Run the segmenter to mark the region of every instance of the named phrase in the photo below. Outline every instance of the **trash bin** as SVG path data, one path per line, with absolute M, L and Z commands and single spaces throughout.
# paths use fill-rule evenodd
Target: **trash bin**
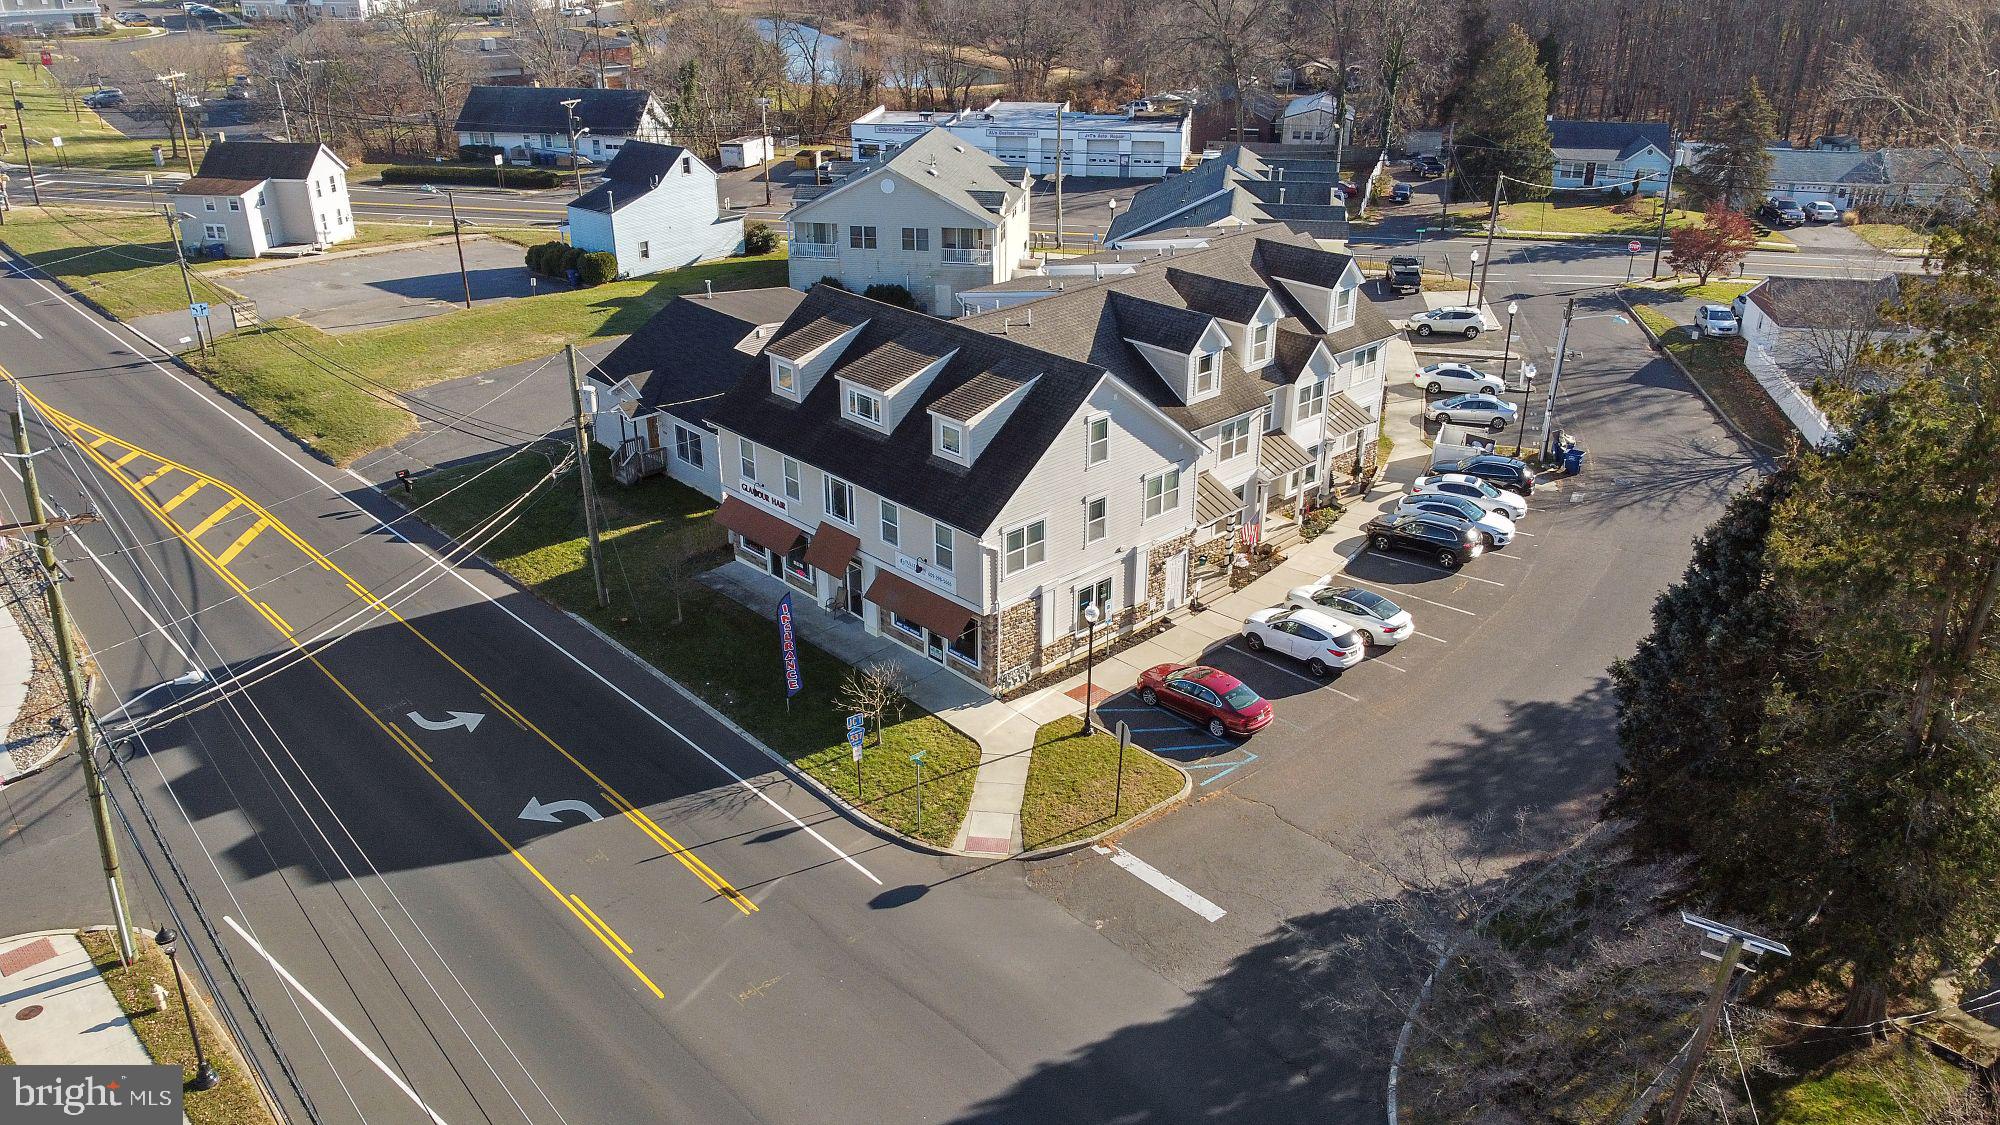
M 1571 445 L 1564 451 L 1563 462 L 1566 475 L 1574 476 L 1580 474 L 1585 458 L 1585 450 L 1579 446 Z

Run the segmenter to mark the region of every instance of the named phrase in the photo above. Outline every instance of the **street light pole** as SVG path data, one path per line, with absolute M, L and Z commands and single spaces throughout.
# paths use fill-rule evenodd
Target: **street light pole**
M 772 100 L 767 97 L 758 97 L 756 103 L 760 112 L 760 141 L 762 158 L 760 162 L 763 174 L 765 203 L 769 207 L 772 203 L 771 170 L 770 166 L 773 144 L 768 128 L 768 109 Z
M 41 205 L 38 183 L 32 159 L 31 145 L 26 131 L 22 113 L 24 104 L 17 95 L 15 80 L 10 79 L 8 83 L 10 96 L 16 118 L 18 132 L 20 136 L 32 201 L 37 206 Z
M 1507 321 L 1503 343 L 1503 355 L 1500 373 L 1500 380 L 1502 384 L 1502 396 L 1507 390 L 1507 372 L 1511 356 L 1511 343 L 1514 333 L 1515 320 L 1518 310 L 1518 302 L 1510 300 L 1506 310 L 1507 314 Z M 1527 391 L 1524 386 L 1522 409 L 1523 420 L 1527 411 Z M 1519 441 L 1517 436 L 1517 455 Z
M 572 160 L 573 186 L 577 195 L 582 196 L 580 167 L 578 149 L 579 131 L 576 122 L 575 107 L 579 104 L 581 99 L 568 99 L 560 103 L 566 111 L 568 122 L 568 133 Z
M 178 965 L 176 943 L 178 935 L 171 929 L 162 929 L 155 937 L 156 944 L 166 955 L 172 965 L 196 1059 L 194 1076 L 188 1085 L 191 1090 L 206 1091 L 220 1084 L 222 1078 L 207 1061 L 197 1025 L 193 1017 L 183 974 Z
M 1470 252 L 1470 265 L 1468 269 L 1466 304 L 1471 307 L 1474 303 L 1474 283 L 1478 265 L 1481 259 L 1481 255 L 1479 249 L 1475 249 Z
M 1102 615 L 1093 598 L 1083 609 L 1083 615 L 1087 624 L 1086 679 L 1086 692 L 1085 696 L 1086 710 L 1083 733 L 1088 734 L 1094 730 L 1094 631 Z
M 455 210 L 455 191 L 444 188 L 443 193 L 446 197 L 456 248 L 463 290 L 464 307 L 469 310 L 472 306 L 472 297 L 463 249 L 461 226 Z

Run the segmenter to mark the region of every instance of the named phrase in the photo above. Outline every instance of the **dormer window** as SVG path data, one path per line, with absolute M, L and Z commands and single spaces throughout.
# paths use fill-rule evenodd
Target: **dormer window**
M 955 461 L 964 461 L 964 429 L 957 423 L 940 419 L 937 425 L 936 451 L 941 455 Z
M 1219 353 L 1210 352 L 1196 355 L 1194 363 L 1194 372 L 1192 394 L 1197 398 L 1215 393 L 1218 388 Z
M 773 358 L 772 363 L 772 378 L 774 388 L 779 392 L 792 397 L 797 397 L 797 368 L 789 361 Z
M 847 389 L 844 401 L 844 413 L 851 419 L 860 421 L 879 429 L 882 421 L 882 400 L 878 395 L 856 388 L 851 387 Z
M 1250 337 L 1249 357 L 1252 365 L 1267 363 L 1271 356 L 1273 327 L 1268 324 L 1260 324 L 1252 327 Z
M 1335 291 L 1334 318 L 1334 327 L 1344 327 L 1352 323 L 1354 313 L 1354 303 L 1356 291 L 1354 287 L 1342 287 Z

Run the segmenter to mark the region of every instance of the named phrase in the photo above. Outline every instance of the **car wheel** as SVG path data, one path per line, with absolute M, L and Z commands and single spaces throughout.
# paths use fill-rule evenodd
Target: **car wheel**
M 1154 689 L 1150 687 L 1144 687 L 1139 693 L 1141 701 L 1146 705 L 1153 706 L 1158 704 L 1158 696 Z
M 1418 336 L 1427 338 L 1432 335 L 1432 326 L 1427 323 L 1422 323 L 1417 326 L 1416 332 Z
M 1504 419 L 1496 418 L 1489 423 L 1489 430 L 1496 433 L 1503 431 L 1506 427 L 1507 423 Z
M 1371 545 L 1378 550 L 1387 550 L 1390 545 L 1390 541 L 1387 536 L 1377 535 L 1371 541 Z
M 1442 388 L 1440 383 L 1434 381 L 1429 384 L 1427 389 L 1429 393 L 1434 394 L 1441 393 Z
M 1245 641 L 1246 645 L 1251 651 L 1256 652 L 1263 651 L 1265 644 L 1260 635 L 1253 633 L 1245 634 Z
M 1212 738 L 1223 739 L 1227 733 L 1227 729 L 1219 718 L 1211 718 L 1207 725 L 1207 731 Z
M 1307 668 L 1310 674 L 1316 678 L 1323 678 L 1328 675 L 1330 668 L 1322 659 L 1314 658 L 1307 662 Z
M 1464 335 L 1467 340 L 1472 340 L 1477 338 L 1482 330 L 1479 326 L 1474 325 L 1468 327 L 1465 331 Z
M 1451 417 L 1447 414 L 1440 413 L 1436 416 L 1436 420 L 1441 427 L 1451 425 L 1452 423 Z
M 1461 561 L 1457 553 L 1442 549 L 1438 554 L 1438 564 L 1446 569 L 1456 569 L 1461 565 Z

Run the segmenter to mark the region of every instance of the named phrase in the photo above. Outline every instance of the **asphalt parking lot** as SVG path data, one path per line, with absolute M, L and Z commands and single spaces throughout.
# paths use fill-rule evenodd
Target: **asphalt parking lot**
M 1325 1085 L 1329 1120 L 1378 1121 L 1379 1075 L 1328 1046 L 1324 1000 L 1348 983 L 1321 977 L 1319 952 L 1369 921 L 1335 885 L 1367 875 L 1363 857 L 1400 828 L 1429 819 L 1464 832 L 1474 851 L 1502 848 L 1497 830 L 1517 814 L 1550 824 L 1583 824 L 1612 778 L 1617 746 L 1607 668 L 1643 635 L 1653 598 L 1684 568 L 1691 539 L 1753 471 L 1753 462 L 1671 365 L 1653 355 L 1636 326 L 1613 321 L 1614 303 L 1581 299 L 1559 406 L 1562 425 L 1580 433 L 1592 453 L 1583 474 L 1539 487 L 1516 541 L 1453 572 L 1343 542 L 1340 553 L 1354 556 L 1337 580 L 1380 592 L 1413 612 L 1416 635 L 1323 682 L 1278 655 L 1249 653 L 1236 639 L 1214 647 L 1207 658 L 1273 700 L 1277 718 L 1248 741 L 1220 741 L 1124 692 L 1105 701 L 1104 720 L 1128 722 L 1136 741 L 1180 762 L 1195 776 L 1192 803 L 1126 833 L 1102 853 L 1091 848 L 1035 866 L 1029 878 L 1037 888 L 1188 991 L 1193 1005 L 1220 1012 L 1283 1059 L 1302 1080 Z M 1565 294 L 1522 294 L 1523 316 L 1538 338 L 1553 340 Z M 1403 486 L 1425 465 L 1421 458 L 1392 465 L 1389 480 Z M 1404 385 L 1390 409 L 1413 409 L 1420 395 Z
M 260 318 L 297 317 L 327 332 L 359 331 L 436 315 L 460 306 L 464 293 L 455 249 L 449 240 L 402 246 L 393 251 L 345 257 L 305 258 L 280 266 L 264 266 L 214 275 L 224 284 L 257 302 Z M 470 237 L 465 242 L 465 263 L 475 303 L 532 294 L 521 246 L 494 239 Z

